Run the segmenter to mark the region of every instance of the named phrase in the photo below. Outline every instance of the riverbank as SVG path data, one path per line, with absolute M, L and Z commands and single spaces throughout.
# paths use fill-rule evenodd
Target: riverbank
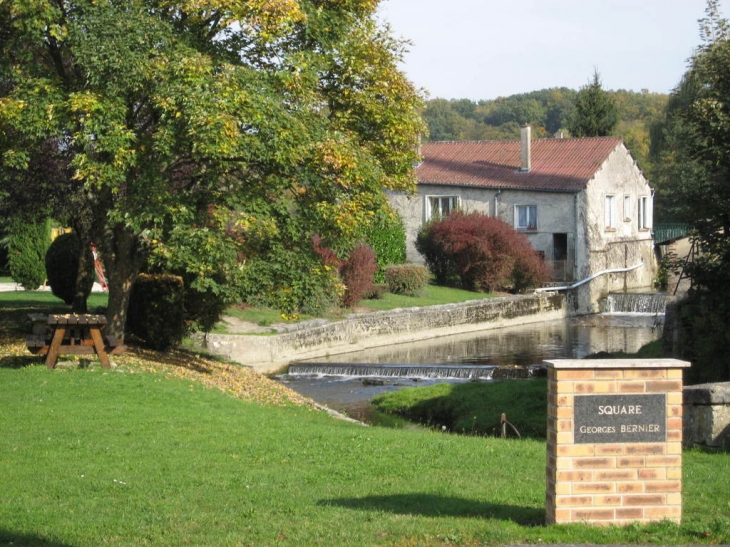
M 211 334 L 195 337 L 196 343 L 214 354 L 251 367 L 262 373 L 276 372 L 294 360 L 347 353 L 366 349 L 451 335 L 546 321 L 563 320 L 569 316 L 565 298 L 562 294 L 533 294 L 509 296 L 419 308 L 410 308 L 350 315 L 340 321 L 315 320 L 288 326 L 288 331 L 272 335 Z

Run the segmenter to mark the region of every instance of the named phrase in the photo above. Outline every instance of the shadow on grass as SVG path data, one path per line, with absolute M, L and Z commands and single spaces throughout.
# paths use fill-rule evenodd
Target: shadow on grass
M 370 496 L 359 498 L 348 498 L 321 500 L 317 505 L 326 506 L 339 506 L 351 509 L 368 511 L 373 510 L 389 512 L 394 514 L 417 515 L 429 517 L 453 517 L 482 518 L 506 520 L 527 526 L 543 526 L 545 521 L 545 510 L 529 507 L 500 504 L 485 503 L 458 497 L 415 493 L 380 496 Z
M 11 546 L 16 547 L 20 546 L 37 547 L 71 547 L 71 545 L 66 543 L 62 543 L 55 541 L 32 535 L 14 533 L 6 530 L 0 529 L 0 546 Z
M 34 366 L 43 365 L 44 363 L 43 358 L 41 357 L 29 354 L 29 355 L 6 356 L 0 357 L 0 368 L 19 369 Z

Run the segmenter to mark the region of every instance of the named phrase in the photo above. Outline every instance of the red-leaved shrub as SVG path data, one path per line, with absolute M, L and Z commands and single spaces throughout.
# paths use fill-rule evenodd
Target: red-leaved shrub
M 518 292 L 530 287 L 542 284 L 549 279 L 548 269 L 525 236 L 500 219 L 477 213 L 466 214 L 458 211 L 444 219 L 427 225 L 418 236 L 416 246 L 423 255 L 428 266 L 442 280 L 455 275 L 460 279 L 462 287 L 469 290 L 510 290 Z
M 372 289 L 374 281 L 374 276 L 378 269 L 375 252 L 368 245 L 361 243 L 355 247 L 348 258 L 343 263 L 340 269 L 340 273 L 341 279 L 345 286 L 345 292 L 342 298 L 342 304 L 346 307 L 350 307 L 354 306 L 363 299 L 366 293 Z

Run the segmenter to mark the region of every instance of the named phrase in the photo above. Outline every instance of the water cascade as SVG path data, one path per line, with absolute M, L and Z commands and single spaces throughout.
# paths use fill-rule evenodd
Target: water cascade
M 489 365 L 417 365 L 383 364 L 321 363 L 294 363 L 289 366 L 288 375 L 293 376 L 321 376 L 397 378 L 486 380 L 508 378 L 526 378 L 541 374 L 542 367 L 536 366 L 512 366 L 508 367 Z
M 604 301 L 603 310 L 604 313 L 646 314 L 664 314 L 666 305 L 666 293 L 610 293 Z

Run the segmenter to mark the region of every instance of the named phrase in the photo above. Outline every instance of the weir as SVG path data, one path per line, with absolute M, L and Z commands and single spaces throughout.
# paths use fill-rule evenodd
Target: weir
M 361 377 L 403 378 L 485 380 L 512 378 L 527 378 L 537 375 L 542 368 L 538 366 L 514 366 L 506 367 L 490 365 L 417 365 L 383 364 L 323 363 L 294 363 L 289 366 L 288 372 L 289 376 L 322 376 Z
M 620 293 L 609 293 L 603 303 L 603 313 L 651 314 L 653 315 L 665 313 L 666 303 L 666 293 L 635 293 L 624 292 Z

